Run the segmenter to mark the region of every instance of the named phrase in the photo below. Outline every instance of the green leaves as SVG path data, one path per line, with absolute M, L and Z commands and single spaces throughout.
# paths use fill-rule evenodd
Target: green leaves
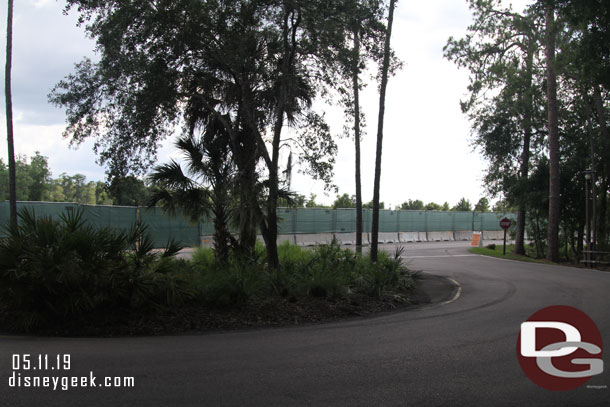
M 131 307 L 144 309 L 180 304 L 193 296 L 184 279 L 172 273 L 176 266 L 173 256 L 182 248 L 170 241 L 163 252 L 152 251 L 152 242 L 144 226 L 137 224 L 126 234 L 118 233 L 106 228 L 93 228 L 84 221 L 82 211 L 65 211 L 58 220 L 47 217 L 37 217 L 34 212 L 24 209 L 19 213 L 20 221 L 18 229 L 9 229 L 7 238 L 0 240 L 0 307 L 11 316 L 13 327 L 19 330 L 27 330 L 42 326 L 51 326 L 82 318 L 96 312 L 110 312 Z

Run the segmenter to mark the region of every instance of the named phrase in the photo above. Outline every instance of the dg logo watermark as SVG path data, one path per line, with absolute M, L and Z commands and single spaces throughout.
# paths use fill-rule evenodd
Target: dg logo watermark
M 533 382 L 542 387 L 551 390 L 569 390 L 579 387 L 588 381 L 591 377 L 602 373 L 604 369 L 602 357 L 602 338 L 599 330 L 593 320 L 583 312 L 575 308 L 567 306 L 552 306 L 540 310 L 529 317 L 527 321 L 522 323 L 519 337 L 517 343 L 517 354 L 520 365 L 524 372 Z

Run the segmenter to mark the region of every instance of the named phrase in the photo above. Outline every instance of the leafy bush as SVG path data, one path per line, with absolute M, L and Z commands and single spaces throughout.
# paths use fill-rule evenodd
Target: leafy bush
M 213 265 L 215 261 L 214 252 L 212 248 L 206 247 L 201 247 L 196 249 L 191 259 L 192 263 L 196 265 L 201 268 L 207 269 Z
M 302 290 L 307 294 L 316 297 L 340 297 L 346 294 L 352 280 L 352 274 L 354 270 L 356 262 L 356 255 L 350 249 L 342 249 L 335 240 L 327 245 L 322 245 L 315 249 L 309 262 L 305 264 L 298 280 Z
M 69 321 L 97 311 L 109 313 L 122 309 L 151 308 L 178 305 L 194 296 L 186 271 L 190 267 L 190 263 L 177 261 L 173 257 L 181 248 L 171 241 L 162 252 L 154 252 L 151 239 L 142 225 L 136 225 L 127 233 L 119 233 L 107 228 L 94 228 L 83 220 L 82 211 L 68 211 L 61 214 L 59 221 L 46 217 L 36 217 L 34 212 L 24 209 L 19 212 L 19 228 L 6 228 L 8 237 L 0 241 L 0 303 L 16 328 L 27 330 L 34 327 Z
M 200 300 L 207 305 L 217 307 L 223 307 L 243 304 L 250 298 L 269 293 L 271 284 L 266 271 L 264 245 L 257 244 L 254 257 L 245 259 L 240 257 L 233 252 L 229 258 L 229 263 L 219 264 L 214 257 L 213 250 L 208 248 L 201 248 L 197 249 L 192 259 L 194 269 L 198 276 L 196 280 L 196 288 L 199 293 Z
M 389 289 L 401 289 L 405 290 L 411 287 L 413 283 L 413 277 L 404 265 L 402 259 L 404 248 L 397 248 L 392 257 L 385 252 L 379 252 L 378 257 L 378 263 L 372 264 L 366 260 L 364 266 L 359 268 L 360 271 L 359 276 L 360 285 L 357 289 L 371 296 L 380 297 Z
M 278 295 L 292 299 L 305 296 L 339 298 L 357 293 L 379 297 L 408 288 L 413 277 L 402 263 L 400 250 L 392 256 L 380 252 L 377 264 L 348 249 L 341 248 L 337 242 L 308 249 L 287 243 L 279 245 L 280 270 L 270 270 L 266 262 L 264 246 L 258 243 L 253 256 L 244 259 L 233 252 L 227 261 L 218 264 L 211 249 L 199 248 L 191 260 L 179 260 L 174 257 L 181 247 L 170 241 L 163 251 L 153 250 L 153 241 L 142 224 L 135 224 L 129 231 L 122 233 L 106 228 L 95 228 L 85 222 L 80 211 L 63 213 L 59 220 L 37 216 L 27 210 L 21 210 L 19 227 L 13 230 L 7 229 L 8 237 L 0 241 L 0 316 L 20 331 L 65 323 L 78 324 L 84 321 L 95 321 L 119 315 L 180 306 L 188 301 L 211 307 L 240 306 L 253 299 L 262 299 Z

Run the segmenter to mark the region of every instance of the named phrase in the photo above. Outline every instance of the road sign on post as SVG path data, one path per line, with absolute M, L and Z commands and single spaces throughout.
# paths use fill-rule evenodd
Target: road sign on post
M 500 220 L 500 226 L 504 231 L 503 250 L 503 255 L 507 254 L 506 253 L 506 240 L 507 230 L 510 228 L 511 224 L 511 220 L 507 218 L 504 218 Z

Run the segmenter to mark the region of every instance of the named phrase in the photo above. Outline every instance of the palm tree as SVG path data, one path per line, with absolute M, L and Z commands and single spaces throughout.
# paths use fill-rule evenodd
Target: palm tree
M 175 161 L 155 167 L 150 177 L 156 187 L 151 197 L 150 205 L 160 204 L 167 212 L 174 213 L 181 211 L 190 216 L 193 221 L 197 221 L 203 216 L 214 217 L 214 251 L 216 260 L 220 263 L 228 262 L 230 247 L 236 244 L 229 230 L 229 225 L 231 218 L 231 200 L 235 178 L 235 173 L 230 154 L 226 132 L 217 119 L 209 116 L 203 134 L 200 138 L 194 136 L 195 128 L 200 124 L 193 122 L 189 133 L 177 140 L 176 147 L 182 151 L 187 162 L 186 174 L 179 163 Z
M 9 191 L 10 221 L 11 227 L 16 227 L 17 223 L 16 190 L 16 177 L 13 134 L 12 100 L 11 87 L 12 46 L 13 9 L 13 0 L 8 0 L 7 35 L 6 57 L 5 76 L 5 90 L 6 110 L 7 132 L 8 155 L 9 173 Z

